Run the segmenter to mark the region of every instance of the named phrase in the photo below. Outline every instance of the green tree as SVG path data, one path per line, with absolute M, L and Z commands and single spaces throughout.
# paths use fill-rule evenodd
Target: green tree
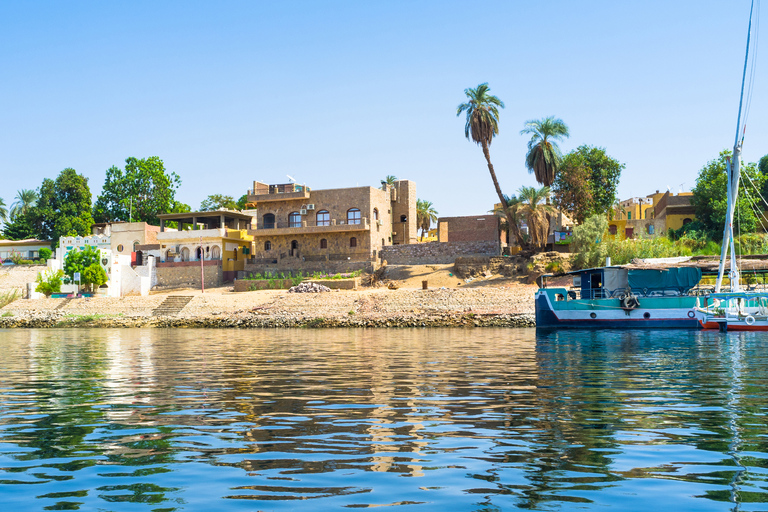
M 768 174 L 768 155 L 764 155 L 759 161 L 758 166 L 759 171 L 764 175 Z
M 10 240 L 24 240 L 34 238 L 42 238 L 38 234 L 31 219 L 32 215 L 32 209 L 27 214 L 18 214 L 11 217 L 10 221 L 3 225 L 3 236 Z
M 417 199 L 417 225 L 422 231 L 422 239 L 429 230 L 432 223 L 437 221 L 437 216 L 438 212 L 434 209 L 432 202 L 427 201 L 425 200 Z
M 80 282 L 84 287 L 86 291 L 90 291 L 93 285 L 100 286 L 106 282 L 106 274 L 99 263 L 100 259 L 100 252 L 97 248 L 90 246 L 86 246 L 83 250 L 74 249 L 68 253 L 64 263 L 64 282 L 68 284 L 75 282 L 74 274 L 80 272 L 81 276 Z M 98 267 L 98 271 L 95 267 Z
M 504 108 L 504 103 L 496 96 L 489 94 L 490 89 L 487 83 L 479 84 L 475 89 L 470 88 L 463 90 L 469 101 L 461 104 L 457 108 L 457 117 L 466 112 L 465 137 L 475 143 L 481 145 L 497 195 L 510 225 L 514 223 L 506 204 L 504 195 L 499 185 L 490 157 L 489 148 L 494 136 L 498 134 L 499 108 Z
M 625 166 L 606 154 L 605 149 L 586 145 L 582 145 L 564 157 L 552 189 L 556 206 L 566 212 L 580 222 L 593 215 L 606 215 L 613 207 L 616 201 L 616 193 L 621 173 Z
M 727 189 L 726 160 L 730 158 L 732 153 L 729 149 L 720 152 L 718 158 L 710 161 L 699 171 L 691 202 L 694 207 L 697 220 L 701 222 L 712 239 L 721 240 L 725 224 L 727 205 Z M 734 222 L 734 234 L 754 232 L 765 207 L 757 193 L 763 189 L 768 177 L 759 172 L 757 164 L 753 163 L 746 163 L 741 166 L 741 175 Z
M 84 236 L 89 235 L 93 221 L 91 214 L 91 194 L 88 184 L 88 180 L 71 168 L 65 168 L 55 180 L 45 179 L 38 192 L 37 206 L 31 209 L 29 213 L 31 222 L 39 238 L 52 241 L 52 247 L 57 247 L 59 239 L 63 236 Z
M 392 185 L 397 181 L 397 177 L 393 175 L 387 175 L 384 180 L 388 185 Z
M 35 206 L 38 199 L 37 191 L 30 189 L 23 189 L 18 191 L 14 203 L 12 204 L 10 213 L 12 218 L 18 215 L 26 215 Z
M 573 234 L 573 240 L 571 245 L 572 251 L 576 253 L 574 261 L 575 269 L 580 269 L 596 267 L 603 265 L 607 254 L 607 244 L 604 243 L 604 239 L 608 226 L 608 221 L 605 215 L 597 215 L 589 216 L 582 224 L 574 227 Z
M 248 194 L 243 194 L 237 201 L 236 205 L 238 210 L 243 210 L 247 209 L 248 198 Z
M 531 134 L 531 138 L 528 144 L 528 152 L 526 158 L 526 166 L 530 173 L 534 173 L 537 182 L 549 188 L 553 184 L 562 159 L 561 152 L 557 142 L 569 136 L 568 126 L 560 119 L 551 116 L 540 120 L 531 120 L 526 123 L 520 135 Z
M 524 218 L 528 227 L 528 238 L 530 246 L 536 249 L 539 249 L 545 246 L 549 233 L 549 216 L 553 213 L 553 209 L 551 205 L 546 204 L 546 199 L 549 195 L 550 191 L 546 186 L 539 188 L 523 186 L 518 191 L 518 197 L 521 201 L 514 207 L 520 219 Z
M 237 204 L 232 196 L 218 194 L 214 194 L 209 196 L 201 203 L 200 210 L 203 211 L 215 211 L 223 208 L 232 209 L 237 209 Z
M 527 237 L 524 236 L 521 230 L 521 225 L 524 219 L 519 217 L 517 205 L 522 201 L 515 196 L 509 196 L 505 194 L 504 197 L 506 207 L 500 206 L 495 208 L 492 213 L 501 218 L 502 227 L 507 230 L 508 235 L 507 238 L 509 244 L 511 244 L 513 237 L 517 244 L 524 248 L 527 246 Z M 509 218 L 512 218 L 512 224 L 509 223 Z
M 124 171 L 113 165 L 106 172 L 105 183 L 93 209 L 95 219 L 99 222 L 125 221 L 144 222 L 155 225 L 159 223 L 158 215 L 171 212 L 176 203 L 175 194 L 181 183 L 179 176 L 173 172 L 167 172 L 161 159 L 155 155 L 145 159 L 127 158 Z
M 7 221 L 8 217 L 8 211 L 6 206 L 1 197 L 0 199 L 0 222 L 4 222 Z

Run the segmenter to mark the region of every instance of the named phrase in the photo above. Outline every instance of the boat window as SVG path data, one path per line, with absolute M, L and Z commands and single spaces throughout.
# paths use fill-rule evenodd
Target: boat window
M 563 294 L 555 294 L 555 297 L 556 301 L 565 301 L 565 298 Z

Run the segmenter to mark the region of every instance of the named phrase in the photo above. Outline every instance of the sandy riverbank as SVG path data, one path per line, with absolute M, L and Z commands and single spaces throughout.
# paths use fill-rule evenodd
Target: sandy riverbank
M 0 328 L 29 327 L 236 327 L 268 328 L 273 327 L 405 327 L 428 326 L 533 326 L 533 296 L 537 286 L 520 284 L 515 280 L 495 275 L 467 281 L 452 275 L 449 266 L 422 266 L 390 270 L 389 280 L 399 287 L 393 290 L 386 287 L 364 287 L 356 291 L 339 291 L 297 294 L 281 290 L 268 290 L 234 293 L 231 285 L 207 290 L 204 294 L 198 290 L 182 289 L 152 294 L 146 297 L 60 299 L 18 300 L 0 309 Z M 169 297 L 185 297 L 190 299 L 178 312 L 164 312 L 162 306 Z M 422 280 L 429 280 L 429 289 L 421 290 Z

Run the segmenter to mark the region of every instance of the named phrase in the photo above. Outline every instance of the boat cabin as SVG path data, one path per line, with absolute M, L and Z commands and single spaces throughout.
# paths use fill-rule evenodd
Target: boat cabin
M 701 269 L 691 267 L 677 267 L 666 269 L 642 269 L 613 266 L 587 269 L 569 272 L 573 279 L 573 286 L 569 295 L 574 299 L 577 291 L 581 299 L 597 299 L 618 297 L 627 293 L 628 288 L 636 296 L 674 296 L 685 295 L 701 281 Z

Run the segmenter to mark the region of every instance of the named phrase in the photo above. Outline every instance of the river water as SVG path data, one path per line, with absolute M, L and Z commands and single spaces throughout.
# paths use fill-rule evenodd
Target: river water
M 668 331 L 623 332 L 599 331 L 537 332 L 532 329 L 302 330 L 71 329 L 67 330 L 0 330 L 0 510 L 222 510 L 334 510 L 389 506 L 398 510 L 495 511 L 516 509 L 551 510 L 768 510 L 767 334 Z

